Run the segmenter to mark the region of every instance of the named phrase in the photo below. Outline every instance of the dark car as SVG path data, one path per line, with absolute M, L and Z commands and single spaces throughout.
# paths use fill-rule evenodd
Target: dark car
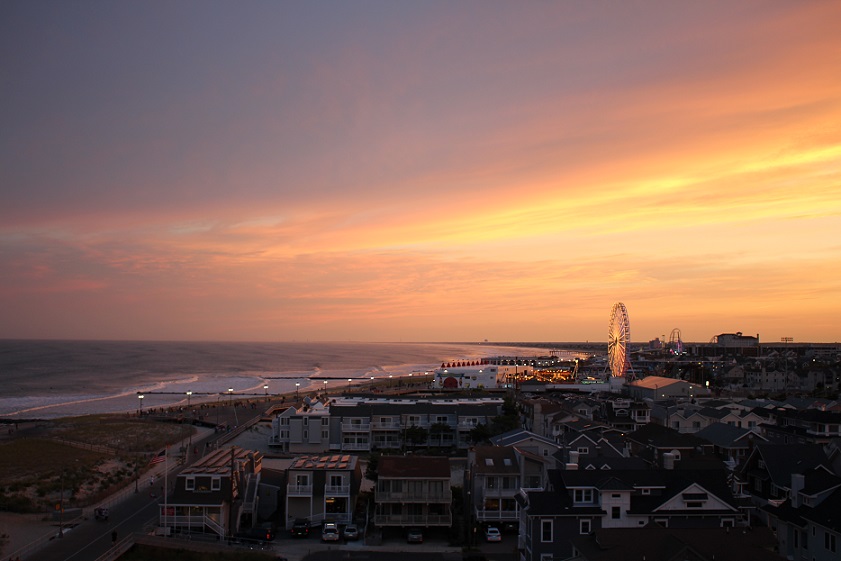
M 293 525 L 291 529 L 291 533 L 293 537 L 306 537 L 309 535 L 311 527 L 309 519 L 299 518 L 294 520 Z
M 344 529 L 343 533 L 344 539 L 350 541 L 359 539 L 359 531 L 358 527 L 354 524 L 348 524 Z
M 410 528 L 407 533 L 407 543 L 423 543 L 423 534 L 422 529 L 418 528 Z

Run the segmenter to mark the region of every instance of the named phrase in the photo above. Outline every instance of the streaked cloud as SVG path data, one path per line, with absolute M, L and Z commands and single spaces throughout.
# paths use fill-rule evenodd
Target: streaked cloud
M 252 11 L 188 3 L 143 5 L 53 6 L 44 13 L 16 3 L 0 24 L 0 59 L 13 84 L 0 93 L 0 184 L 5 185 L 0 221 L 0 337 L 94 338 L 453 340 L 605 340 L 610 305 L 621 299 L 629 308 L 634 339 L 649 340 L 679 326 L 687 340 L 705 340 L 724 331 L 759 333 L 765 339 L 840 341 L 841 199 L 837 196 L 841 158 L 841 82 L 836 78 L 841 46 L 836 27 L 841 11 L 834 3 L 693 4 L 476 4 L 254 5 Z

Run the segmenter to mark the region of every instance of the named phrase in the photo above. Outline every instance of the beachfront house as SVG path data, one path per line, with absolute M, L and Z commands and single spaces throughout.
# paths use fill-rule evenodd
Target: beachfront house
M 186 533 L 212 534 L 221 537 L 235 535 L 240 529 L 253 527 L 258 521 L 258 512 L 262 454 L 234 446 L 214 451 L 187 467 L 177 476 L 174 491 L 160 502 L 159 522 L 161 533 L 168 534 L 175 532 Z
M 378 478 L 375 489 L 375 510 L 374 523 L 380 527 L 451 527 L 453 520 L 451 505 L 452 499 L 450 461 L 445 457 L 419 456 L 380 456 L 378 468 Z
M 357 456 L 342 454 L 330 454 L 326 455 L 304 455 L 294 458 L 287 472 L 286 503 L 285 511 L 287 515 L 286 528 L 290 529 L 295 519 L 306 518 L 312 523 L 320 523 L 326 520 L 342 524 L 351 523 L 362 480 L 361 468 Z

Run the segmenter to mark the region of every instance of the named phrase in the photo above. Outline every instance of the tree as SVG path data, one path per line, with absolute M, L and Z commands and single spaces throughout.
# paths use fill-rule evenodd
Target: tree
M 367 479 L 376 483 L 378 479 L 378 467 L 379 461 L 381 454 L 376 452 L 372 452 L 369 457 L 364 476 Z
M 413 425 L 405 430 L 405 438 L 407 443 L 410 443 L 415 446 L 427 443 L 429 435 L 429 431 L 424 428 Z
M 452 428 L 446 423 L 435 423 L 431 425 L 429 433 L 430 433 L 432 444 L 439 446 L 443 446 L 444 445 L 443 441 L 444 435 L 448 435 L 453 432 Z

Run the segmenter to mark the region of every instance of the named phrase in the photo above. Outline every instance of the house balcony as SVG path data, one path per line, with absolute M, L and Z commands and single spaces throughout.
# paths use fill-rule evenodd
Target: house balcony
M 374 515 L 374 523 L 379 526 L 421 526 L 425 527 L 442 526 L 448 527 L 452 525 L 452 514 L 438 515 Z
M 401 492 L 381 491 L 377 490 L 375 493 L 375 502 L 424 503 L 446 503 L 448 504 L 452 502 L 452 492 L 449 488 L 441 492 L 411 492 L 407 491 Z
M 371 428 L 374 430 L 384 430 L 399 431 L 402 427 L 401 422 L 394 420 L 396 421 L 376 422 L 378 421 L 371 422 Z
M 327 497 L 346 496 L 350 496 L 350 485 L 325 485 L 324 490 L 324 495 Z
M 346 422 L 341 424 L 341 428 L 343 432 L 369 432 L 371 428 L 371 422 L 355 423 L 348 423 Z
M 287 487 L 287 496 L 291 497 L 294 496 L 312 496 L 313 492 L 313 485 L 298 485 L 288 484 Z
M 520 488 L 518 487 L 516 488 L 482 488 L 482 494 L 483 498 L 514 498 L 519 492 Z
M 503 522 L 517 522 L 519 518 L 519 512 L 516 510 L 484 510 L 476 509 L 475 514 L 477 521 L 483 521 L 488 522 L 492 521 Z
M 371 447 L 370 443 L 344 443 L 340 446 L 342 451 L 368 451 Z
M 415 422 L 404 422 L 400 425 L 402 429 L 407 429 L 413 426 L 420 428 L 424 428 L 429 429 L 432 424 L 428 421 L 417 421 Z

